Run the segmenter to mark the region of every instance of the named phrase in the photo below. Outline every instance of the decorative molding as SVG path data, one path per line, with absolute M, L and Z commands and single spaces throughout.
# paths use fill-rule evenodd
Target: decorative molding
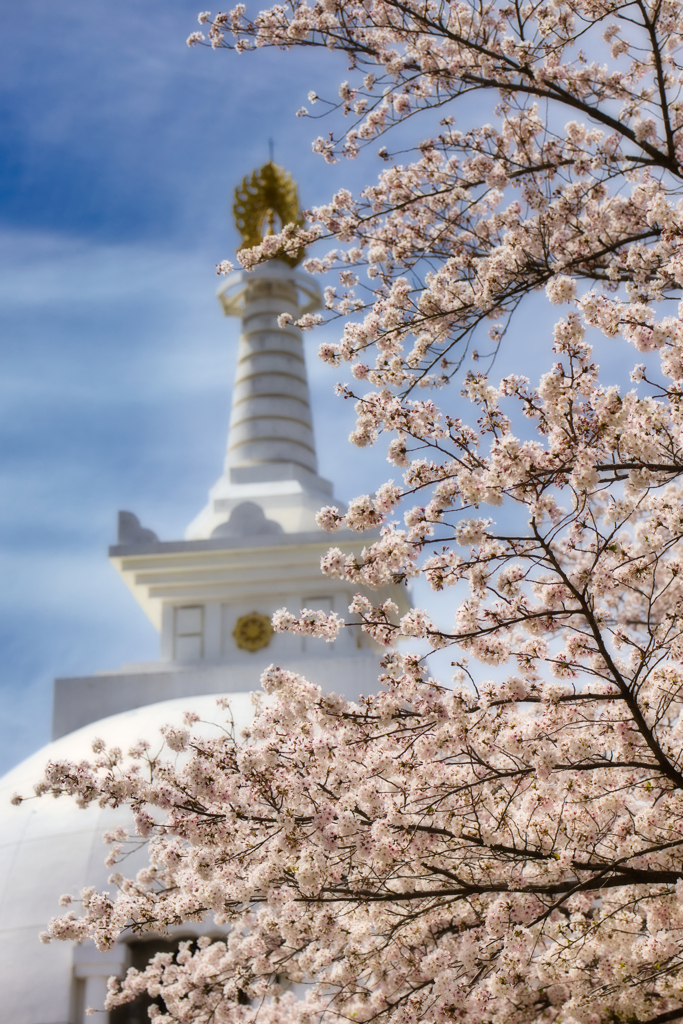
M 256 612 L 252 612 L 238 619 L 232 634 L 238 648 L 254 652 L 268 646 L 273 634 L 273 629 L 269 617 Z
M 141 545 L 153 543 L 158 543 L 158 536 L 151 530 L 144 528 L 135 514 L 131 512 L 122 510 L 118 512 L 118 545 Z
M 278 535 L 283 533 L 282 525 L 272 520 L 267 519 L 261 506 L 253 502 L 245 501 L 234 507 L 227 521 L 217 526 L 212 532 L 211 538 L 238 536 L 244 537 L 249 536 L 263 536 Z

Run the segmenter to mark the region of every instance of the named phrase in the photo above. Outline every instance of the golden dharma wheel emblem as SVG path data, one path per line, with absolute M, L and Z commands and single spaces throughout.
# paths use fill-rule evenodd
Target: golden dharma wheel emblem
M 259 170 L 244 178 L 241 186 L 236 189 L 233 209 L 236 225 L 242 237 L 242 248 L 249 248 L 261 244 L 264 234 L 274 234 L 276 219 L 280 222 L 277 230 L 291 223 L 301 227 L 304 222 L 299 209 L 296 185 L 290 175 L 282 168 L 270 161 Z M 304 257 L 303 249 L 294 254 L 279 256 L 293 267 Z
M 233 636 L 238 648 L 254 652 L 269 645 L 273 633 L 270 618 L 257 612 L 253 612 L 239 618 L 233 631 Z

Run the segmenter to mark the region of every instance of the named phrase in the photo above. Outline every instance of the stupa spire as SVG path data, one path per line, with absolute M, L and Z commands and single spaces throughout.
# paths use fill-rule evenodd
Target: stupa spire
M 331 503 L 332 486 L 317 474 L 301 334 L 294 328 L 279 329 L 276 318 L 284 311 L 296 316 L 321 304 L 319 291 L 311 276 L 280 260 L 271 260 L 251 272 L 236 272 L 218 291 L 225 313 L 242 318 L 237 354 L 237 374 L 224 470 L 209 494 L 209 501 L 180 541 L 162 541 L 130 512 L 120 513 L 118 543 L 109 549 L 112 562 L 160 634 L 160 661 L 84 678 L 62 679 L 56 684 L 54 735 L 59 736 L 105 715 L 184 695 L 234 692 L 253 689 L 266 666 L 274 661 L 347 696 L 370 692 L 378 679 L 377 647 L 368 635 L 345 630 L 333 646 L 318 638 L 273 633 L 270 624 L 273 613 L 281 607 L 317 609 L 344 617 L 358 585 L 320 574 L 320 561 L 329 548 L 329 536 L 316 526 L 316 511 Z M 295 186 L 284 172 L 270 163 L 238 189 L 246 234 L 252 216 L 261 230 L 268 229 L 268 209 L 282 222 L 289 214 L 299 217 Z M 337 537 L 346 551 L 360 559 L 368 536 L 345 530 Z M 404 588 L 395 585 L 385 591 L 403 612 L 408 610 Z
M 280 329 L 277 319 L 285 312 L 295 319 L 322 306 L 320 291 L 313 278 L 294 269 L 304 255 L 303 249 L 295 254 L 274 259 L 248 272 L 238 271 L 228 276 L 217 294 L 226 315 L 241 318 L 236 373 L 223 474 L 211 491 L 209 503 L 187 530 L 188 540 L 211 536 L 226 523 L 227 515 L 243 501 L 253 501 L 287 532 L 315 529 L 314 513 L 331 494 L 331 485 L 318 476 L 316 450 L 301 330 L 292 324 Z M 288 173 L 271 160 L 243 180 L 235 191 L 233 210 L 243 249 L 258 245 L 265 236 L 288 224 L 303 224 L 295 183 Z

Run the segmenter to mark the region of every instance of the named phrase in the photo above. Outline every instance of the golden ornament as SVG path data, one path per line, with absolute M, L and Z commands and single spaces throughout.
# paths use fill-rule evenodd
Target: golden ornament
M 236 188 L 233 209 L 236 225 L 242 237 L 242 248 L 251 248 L 262 243 L 264 235 L 264 224 L 267 224 L 266 235 L 274 234 L 275 216 L 279 219 L 281 227 L 292 223 L 302 228 L 304 222 L 299 209 L 296 185 L 291 176 L 282 168 L 269 161 L 259 170 L 244 178 L 241 186 Z M 305 256 L 303 247 L 296 255 L 284 255 L 277 257 L 294 266 Z
M 238 648 L 254 652 L 269 645 L 273 631 L 269 617 L 256 612 L 252 612 L 239 618 L 233 631 L 233 636 Z

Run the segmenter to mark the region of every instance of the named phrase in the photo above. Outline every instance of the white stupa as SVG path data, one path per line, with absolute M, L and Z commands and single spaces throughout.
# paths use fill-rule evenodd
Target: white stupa
M 376 689 L 379 657 L 377 647 L 363 634 L 345 630 L 336 643 L 272 632 L 269 619 L 277 607 L 331 609 L 344 616 L 356 587 L 322 577 L 318 564 L 330 541 L 315 525 L 315 511 L 331 501 L 332 485 L 318 475 L 302 339 L 296 327 L 278 328 L 277 317 L 285 311 L 296 317 L 321 305 L 315 281 L 295 269 L 297 259 L 272 261 L 248 274 L 237 271 L 218 291 L 225 314 L 242 318 L 224 472 L 210 491 L 208 503 L 188 527 L 184 541 L 161 541 L 130 512 L 119 512 L 119 542 L 109 550 L 110 559 L 160 634 L 160 660 L 86 677 L 55 680 L 52 742 L 0 779 L 0 1022 L 10 1024 L 84 1024 L 88 1005 L 101 1010 L 109 974 L 122 974 L 130 963 L 141 964 L 158 946 L 125 936 L 110 954 L 101 954 L 89 944 L 39 943 L 38 934 L 58 911 L 61 893 L 78 893 L 85 885 L 108 888 L 101 833 L 126 812 L 79 810 L 69 800 L 28 800 L 19 807 L 9 805 L 13 793 L 29 794 L 48 760 L 87 758 L 94 736 L 126 748 L 139 738 L 158 739 L 160 725 L 180 722 L 183 710 L 196 710 L 204 721 L 221 720 L 215 695 L 229 695 L 236 728 L 246 725 L 251 713 L 250 692 L 258 688 L 260 672 L 273 661 L 351 699 Z M 265 225 L 294 222 L 299 216 L 294 183 L 271 161 L 236 192 L 235 213 L 245 246 L 259 242 Z M 145 1024 L 147 1011 L 140 1005 L 97 1014 L 97 1024 Z M 366 541 L 357 534 L 334 535 L 344 550 L 359 553 Z M 213 928 L 209 920 L 202 928 L 180 929 L 178 938 Z M 405 610 L 405 592 L 397 587 L 391 596 Z

